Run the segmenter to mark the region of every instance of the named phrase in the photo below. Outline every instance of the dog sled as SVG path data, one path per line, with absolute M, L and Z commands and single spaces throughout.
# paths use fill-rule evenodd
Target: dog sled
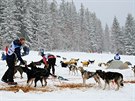
M 129 68 L 127 63 L 125 62 L 124 64 L 122 61 L 118 60 L 115 60 L 111 61 L 110 65 L 108 65 L 107 69 L 128 69 Z

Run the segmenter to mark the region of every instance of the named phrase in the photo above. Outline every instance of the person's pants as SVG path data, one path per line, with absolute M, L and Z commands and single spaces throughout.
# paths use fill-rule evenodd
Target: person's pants
M 3 77 L 1 78 L 4 80 L 8 82 L 14 82 L 13 78 L 14 74 L 15 60 L 16 59 L 7 58 L 6 60 L 8 68 Z
M 56 58 L 52 58 L 48 59 L 49 68 L 52 69 L 52 74 L 55 74 L 55 68 Z

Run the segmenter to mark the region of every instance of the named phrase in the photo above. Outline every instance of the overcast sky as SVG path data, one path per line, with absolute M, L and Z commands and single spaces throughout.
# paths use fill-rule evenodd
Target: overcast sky
M 113 19 L 115 15 L 118 19 L 118 22 L 119 20 L 121 26 L 123 26 L 125 23 L 126 18 L 128 13 L 131 13 L 135 18 L 135 0 L 73 0 L 78 10 L 79 8 L 80 10 L 80 4 L 83 3 L 85 8 L 89 8 L 90 11 L 95 12 L 97 16 L 101 21 L 103 26 L 105 26 L 106 22 L 110 27 L 112 25 Z M 73 1 L 71 0 L 64 0 L 67 1 Z M 60 0 L 55 0 L 58 1 L 62 1 Z

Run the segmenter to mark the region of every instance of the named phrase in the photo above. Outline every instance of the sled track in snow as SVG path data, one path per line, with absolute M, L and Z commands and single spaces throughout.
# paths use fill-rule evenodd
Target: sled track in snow
M 82 85 L 82 83 L 74 84 L 76 83 L 60 83 L 62 84 L 52 86 L 40 87 L 34 88 L 36 87 L 30 87 L 21 85 L 11 86 L 7 86 L 3 87 L 5 86 L 0 87 L 0 91 L 11 91 L 16 93 L 21 91 L 22 92 L 26 93 L 29 92 L 51 92 L 60 90 L 69 89 L 74 89 L 83 90 L 85 88 L 90 88 L 94 86 L 96 84 L 88 84 L 85 86 Z
M 38 91 L 45 92 L 52 92 L 53 90 L 54 89 L 49 87 L 41 88 L 37 88 L 25 86 L 20 86 L 19 85 L 15 86 L 3 87 L 1 87 L 0 90 L 5 91 L 11 91 L 16 93 L 21 91 L 22 92 L 26 93 L 29 92 L 40 92 Z
M 23 93 L 32 92 L 50 92 L 62 90 L 68 89 L 81 90 L 88 89 L 94 87 L 95 87 L 96 84 L 94 83 L 90 83 L 85 85 L 85 86 L 81 83 L 59 83 L 61 84 L 57 84 L 53 86 L 48 86 L 50 85 L 43 87 L 36 87 L 38 88 L 32 87 L 21 85 L 12 86 L 6 85 L 7 86 L 2 85 L 0 88 L 0 91 L 10 91 L 15 93 L 20 92 L 25 92 Z M 135 84 L 135 80 L 130 80 L 132 81 L 124 81 L 124 83 L 126 83 Z

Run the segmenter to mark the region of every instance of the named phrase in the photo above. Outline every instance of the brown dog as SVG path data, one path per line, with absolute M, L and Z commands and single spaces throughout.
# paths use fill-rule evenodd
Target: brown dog
M 96 72 L 92 72 L 84 70 L 83 67 L 78 67 L 78 69 L 81 73 L 83 81 L 83 85 L 86 85 L 86 80 L 90 78 L 94 78 L 94 79 L 96 82 L 96 84 L 97 82 L 100 87 L 101 85 L 100 79 L 98 75 L 96 75 Z

